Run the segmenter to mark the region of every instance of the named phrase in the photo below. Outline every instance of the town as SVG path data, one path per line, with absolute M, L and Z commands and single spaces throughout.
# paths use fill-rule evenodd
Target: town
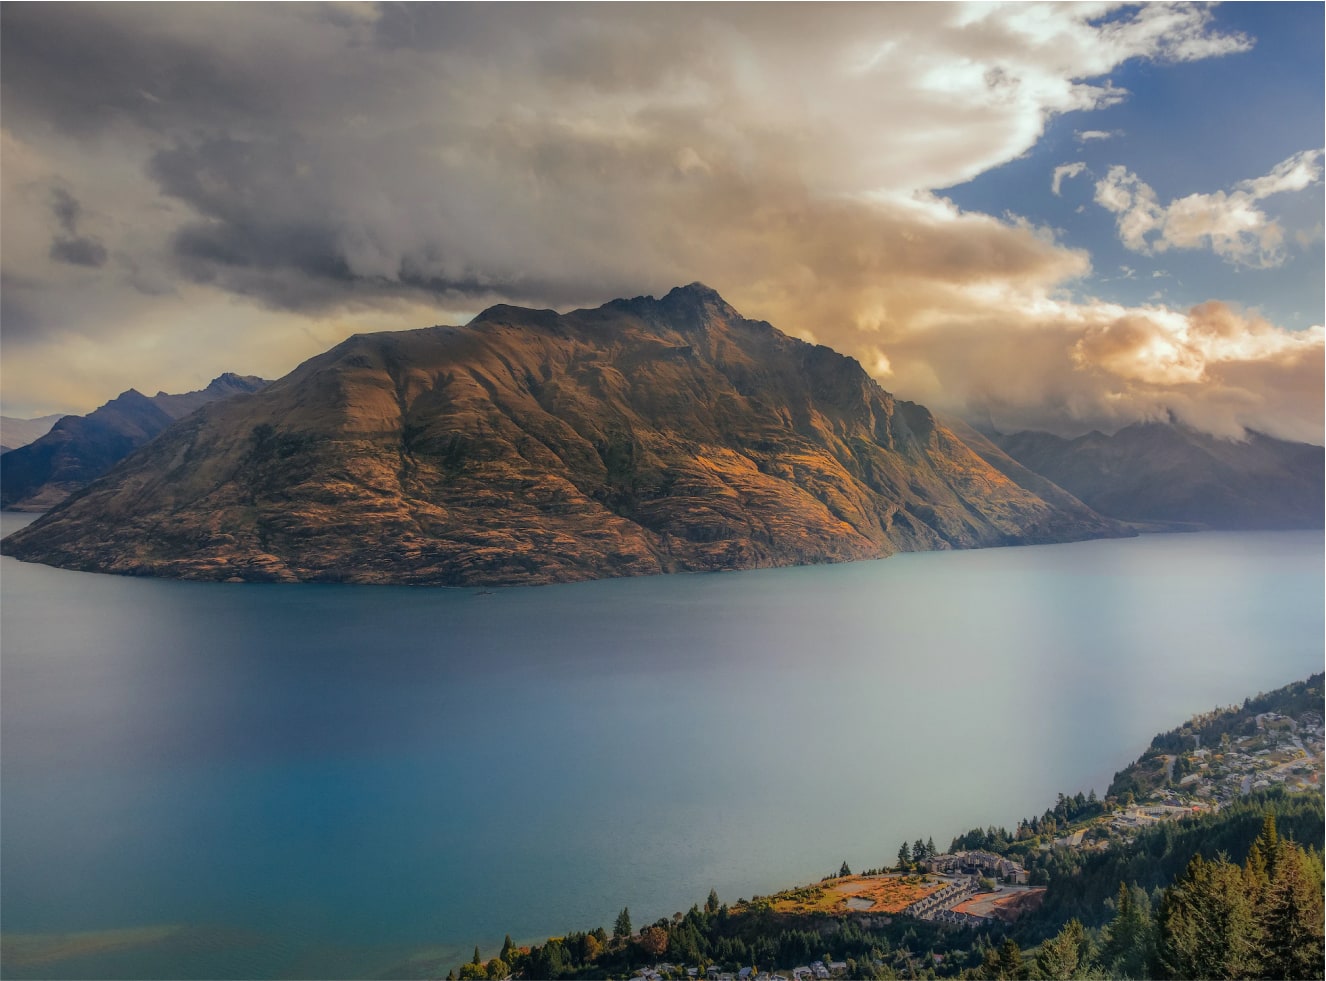
M 956 849 L 936 855 L 921 847 L 896 869 L 852 875 L 846 866 L 821 882 L 734 904 L 733 915 L 767 912 L 784 915 L 852 917 L 867 927 L 885 925 L 900 916 L 976 929 L 1010 923 L 1038 906 L 1046 891 L 1028 868 L 1058 849 L 1097 851 L 1119 847 L 1147 827 L 1216 811 L 1249 794 L 1279 786 L 1290 792 L 1322 792 L 1322 775 L 1326 752 L 1326 731 L 1319 703 L 1299 712 L 1228 708 L 1199 716 L 1173 732 L 1158 736 L 1146 754 L 1116 776 L 1108 795 L 1090 815 L 1061 825 L 1048 822 L 1049 835 L 1033 833 L 1033 825 L 1025 821 L 1008 843 L 1007 851 L 1025 856 L 1027 864 L 987 849 Z M 824 959 L 770 973 L 747 967 L 737 970 L 658 963 L 635 971 L 643 981 L 691 978 L 712 981 L 744 981 L 757 976 L 768 981 L 819 981 L 847 974 L 847 962 Z

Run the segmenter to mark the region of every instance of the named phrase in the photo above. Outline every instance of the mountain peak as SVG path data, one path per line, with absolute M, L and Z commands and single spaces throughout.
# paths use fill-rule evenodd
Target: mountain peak
M 675 287 L 662 299 L 666 300 L 674 298 L 692 298 L 704 300 L 716 300 L 720 302 L 725 302 L 717 291 L 700 281 L 696 281 L 682 286 Z
M 715 290 L 701 282 L 697 281 L 690 284 L 672 289 L 658 302 L 665 308 L 712 312 L 731 318 L 742 319 L 740 314 Z
M 895 551 L 1059 540 L 1119 532 L 1076 502 L 1056 506 L 1001 476 L 919 407 L 889 397 L 850 359 L 744 319 L 711 288 L 695 282 L 655 297 L 639 297 L 566 313 L 494 306 L 465 328 L 397 332 L 338 347 L 252 397 L 228 399 L 165 432 L 39 525 L 4 539 L 9 554 L 87 569 L 205 579 L 316 580 L 454 585 L 534 583 L 666 572 L 719 570 L 881 557 Z

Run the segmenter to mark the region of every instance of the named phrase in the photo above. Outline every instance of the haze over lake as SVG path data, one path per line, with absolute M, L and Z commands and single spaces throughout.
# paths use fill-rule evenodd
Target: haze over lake
M 8 976 L 373 976 L 429 951 L 444 972 L 478 945 L 491 954 L 507 932 L 524 940 L 610 923 L 624 905 L 639 925 L 702 901 L 712 886 L 726 902 L 852 868 L 891 862 L 901 841 L 932 836 L 942 848 L 959 831 L 1040 813 L 1061 792 L 1104 791 L 1113 773 L 1186 716 L 1319 671 L 1323 655 L 1323 546 L 1320 532 L 1169 535 L 1048 546 L 902 555 L 876 562 L 712 575 L 658 577 L 496 591 L 326 586 L 209 585 L 88 575 L 0 559 L 3 658 L 0 662 L 0 878 Z M 25 935 L 117 931 L 55 942 Z M 4 514 L 6 532 L 29 519 Z

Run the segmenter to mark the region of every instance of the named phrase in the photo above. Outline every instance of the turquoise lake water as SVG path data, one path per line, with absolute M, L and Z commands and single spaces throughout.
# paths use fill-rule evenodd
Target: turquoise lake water
M 1323 553 L 1321 533 L 1212 533 L 907 556 L 846 565 L 479 591 L 376 587 L 189 584 L 82 574 L 0 559 L 0 909 L 6 977 L 352 977 L 446 972 L 479 946 L 494 954 L 505 932 L 522 941 L 611 923 L 624 905 L 639 925 L 702 901 L 712 886 L 727 902 L 895 857 L 900 842 L 933 836 L 940 845 L 973 825 L 1014 824 L 1068 793 L 1104 787 L 1151 739 L 1190 715 L 1303 677 L 1323 666 Z M 26 519 L 5 514 L 6 531 Z

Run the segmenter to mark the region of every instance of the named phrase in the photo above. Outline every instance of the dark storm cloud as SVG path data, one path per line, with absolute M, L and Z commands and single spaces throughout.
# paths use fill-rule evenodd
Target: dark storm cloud
M 57 238 L 49 248 L 50 259 L 68 264 L 93 268 L 98 268 L 105 265 L 108 259 L 108 252 L 100 242 L 91 238 Z
M 51 210 L 57 221 L 61 230 L 65 235 L 72 236 L 77 234 L 77 222 L 82 209 L 76 198 L 63 188 L 55 188 L 52 192 Z
M 31 125 L 53 125 L 70 133 L 86 136 L 127 123 L 158 131 L 192 123 L 213 126 L 247 125 L 249 121 L 269 115 L 274 99 L 266 86 L 270 79 L 245 72 L 244 65 L 216 55 L 205 35 L 189 39 L 167 35 L 159 29 L 179 11 L 154 14 L 143 5 L 61 4 L 5 4 L 0 41 L 0 73 L 5 81 L 0 97 L 7 127 L 22 131 Z
M 82 210 L 81 204 L 72 194 L 63 188 L 57 187 L 51 193 L 51 211 L 56 220 L 59 230 L 49 249 L 49 257 L 54 261 L 83 267 L 99 268 L 107 262 L 108 252 L 99 240 L 91 236 L 79 236 L 78 225 Z

